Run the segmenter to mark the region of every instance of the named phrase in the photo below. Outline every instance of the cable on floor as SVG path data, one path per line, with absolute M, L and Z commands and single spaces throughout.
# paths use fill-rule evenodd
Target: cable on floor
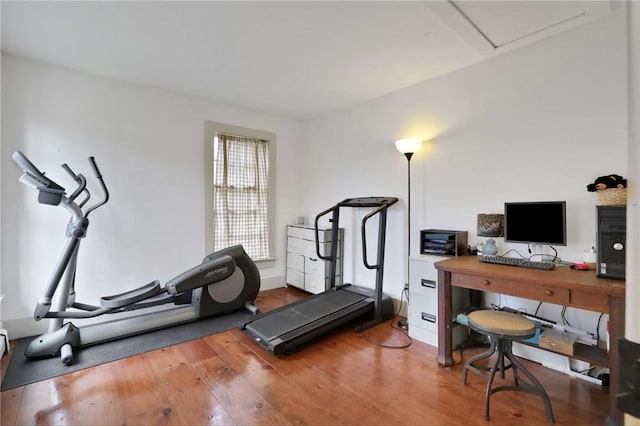
M 389 345 L 376 342 L 372 341 L 366 334 L 364 330 L 361 333 L 364 339 L 369 343 L 375 346 L 390 349 L 403 349 L 411 346 L 412 342 L 412 338 L 408 335 L 408 331 L 399 327 L 395 325 L 402 309 L 403 301 L 406 296 L 408 302 L 408 288 L 404 288 L 402 292 L 399 306 L 397 311 L 389 322 L 390 327 L 394 329 L 399 331 L 407 337 L 407 343 L 399 345 Z

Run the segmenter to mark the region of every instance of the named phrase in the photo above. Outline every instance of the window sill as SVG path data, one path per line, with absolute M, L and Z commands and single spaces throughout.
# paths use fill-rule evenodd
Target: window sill
M 264 259 L 254 260 L 255 263 L 260 267 L 269 267 L 273 265 L 275 263 L 276 259 L 274 258 L 268 258 Z

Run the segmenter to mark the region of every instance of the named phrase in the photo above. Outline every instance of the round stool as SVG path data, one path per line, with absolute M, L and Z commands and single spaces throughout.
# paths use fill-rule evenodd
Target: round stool
M 553 424 L 554 419 L 550 400 L 545 390 L 538 380 L 524 366 L 512 353 L 512 342 L 529 338 L 535 335 L 536 327 L 534 322 L 518 314 L 494 310 L 480 310 L 471 312 L 468 316 L 468 324 L 471 329 L 481 334 L 488 336 L 490 341 L 490 346 L 487 351 L 471 357 L 463 366 L 462 383 L 466 385 L 467 372 L 471 371 L 477 374 L 486 381 L 485 396 L 485 418 L 489 420 L 489 408 L 490 396 L 494 393 L 505 390 L 524 391 L 540 396 L 544 400 L 547 420 Z M 504 378 L 506 369 L 512 369 L 515 384 L 511 386 L 492 387 L 496 372 L 500 372 L 501 377 Z M 492 365 L 487 368 L 482 369 L 474 364 L 493 355 L 497 350 L 497 356 Z M 521 372 L 529 379 L 530 383 L 521 382 L 517 372 Z M 485 371 L 491 372 L 487 378 Z M 505 365 L 505 359 L 510 362 Z

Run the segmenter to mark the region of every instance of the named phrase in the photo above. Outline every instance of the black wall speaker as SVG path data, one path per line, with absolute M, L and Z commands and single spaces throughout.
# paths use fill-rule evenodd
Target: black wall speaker
M 626 206 L 597 206 L 597 276 L 601 277 L 625 280 L 626 233 Z

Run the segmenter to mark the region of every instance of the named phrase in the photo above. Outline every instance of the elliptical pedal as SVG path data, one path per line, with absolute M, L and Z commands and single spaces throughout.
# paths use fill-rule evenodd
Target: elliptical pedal
M 146 299 L 158 295 L 163 291 L 158 280 L 154 280 L 153 282 L 132 290 L 122 293 L 110 296 L 104 296 L 100 298 L 100 303 L 103 308 L 116 309 L 127 306 Z

